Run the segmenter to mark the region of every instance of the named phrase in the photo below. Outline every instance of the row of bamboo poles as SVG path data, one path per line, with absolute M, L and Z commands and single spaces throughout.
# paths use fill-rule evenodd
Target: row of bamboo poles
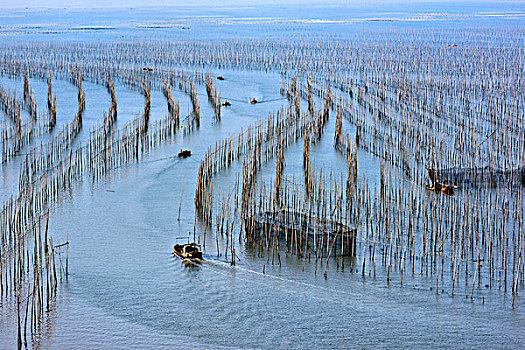
M 59 131 L 52 134 L 49 142 L 30 147 L 20 162 L 19 193 L 2 204 L 1 218 L 0 273 L 0 297 L 15 297 L 19 316 L 18 346 L 27 347 L 27 336 L 28 330 L 32 341 L 36 345 L 50 315 L 49 305 L 54 303 L 58 284 L 68 272 L 68 239 L 63 243 L 54 244 L 48 233 L 49 212 L 53 204 L 58 202 L 64 190 L 70 188 L 78 181 L 88 176 L 94 181 L 102 179 L 108 171 L 138 161 L 152 149 L 168 142 L 179 132 L 179 103 L 174 104 L 171 96 L 168 92 L 168 115 L 160 120 L 149 121 L 150 97 L 149 86 L 144 85 L 142 92 L 145 98 L 143 114 L 126 123 L 119 129 L 114 127 L 117 119 L 117 104 L 113 79 L 108 75 L 104 83 L 112 99 L 108 112 L 103 114 L 101 122 L 89 132 L 87 143 L 72 144 L 82 127 L 82 115 L 85 108 L 85 94 L 82 88 L 82 73 L 71 74 L 70 81 L 78 87 L 78 109 L 71 124 L 67 124 Z M 48 75 L 48 104 L 52 92 L 50 75 Z M 65 249 L 65 265 L 60 257 L 61 249 Z M 56 95 L 50 107 L 55 114 Z M 42 128 L 42 132 L 53 130 L 46 120 L 47 128 Z M 27 84 L 27 75 L 24 80 Z
M 352 59 L 355 79 L 346 79 L 343 74 L 329 74 L 323 83 L 319 78 L 318 85 L 328 82 L 341 92 L 339 101 L 342 114 L 356 127 L 355 144 L 403 170 L 405 177 L 423 182 L 424 167 L 441 166 L 445 164 L 487 164 L 482 157 L 490 163 L 498 162 L 487 157 L 499 156 L 498 146 L 503 150 L 503 157 L 509 165 L 522 163 L 519 158 L 523 142 L 515 136 L 521 134 L 510 131 L 521 130 L 520 96 L 509 91 L 509 98 L 504 100 L 498 97 L 505 87 L 499 80 L 506 79 L 520 84 L 519 78 L 514 79 L 511 70 L 505 69 L 497 78 L 481 79 L 481 74 L 466 82 L 460 79 L 460 75 L 453 71 L 446 79 L 452 83 L 443 91 L 444 83 L 438 84 L 438 80 L 427 76 L 417 76 L 412 80 L 408 74 L 414 74 L 414 70 L 399 69 L 402 59 L 414 57 L 414 52 L 402 53 L 400 58 L 394 55 L 395 49 L 388 48 L 375 58 L 378 62 L 382 59 L 387 61 L 391 70 L 397 73 L 388 75 L 379 71 L 381 64 L 372 65 L 377 71 L 372 71 Z M 311 74 L 307 79 L 307 95 L 300 94 L 311 105 L 309 96 L 319 74 Z M 346 154 L 353 150 L 348 132 L 344 141 L 338 136 L 338 147 L 343 143 Z M 437 76 L 451 73 L 450 69 L 446 70 L 436 66 L 436 61 L 431 61 L 432 67 Z M 449 58 L 449 50 L 438 46 L 436 57 Z M 457 114 L 465 118 L 456 126 L 450 115 Z M 491 51 L 487 53 L 475 52 L 473 56 L 491 59 Z M 445 94 L 452 96 L 457 94 L 462 105 L 455 104 L 455 100 L 449 97 L 445 100 Z M 496 117 L 501 110 L 508 117 L 501 123 Z M 496 152 L 481 151 L 479 145 L 486 145 Z M 453 135 L 455 143 L 447 142 L 446 138 Z M 92 77 L 95 70 L 84 67 Z M 494 135 L 489 139 L 483 139 L 479 135 Z M 471 144 L 477 145 L 470 152 L 467 147 Z M 474 157 L 464 155 L 473 152 L 478 152 Z M 424 122 L 429 116 L 433 118 L 431 123 Z M 293 99 L 298 102 L 299 89 Z M 136 69 L 130 76 L 139 76 Z M 477 105 L 474 109 L 471 100 L 476 101 Z M 361 52 L 353 52 L 352 55 L 365 54 Z M 498 130 L 486 129 L 491 125 Z M 474 88 L 466 94 L 468 86 Z M 408 120 L 407 115 L 416 118 Z M 327 51 L 333 50 L 328 44 Z M 452 150 L 449 145 L 456 145 Z M 523 55 L 518 51 L 517 56 Z M 155 68 L 155 72 L 162 70 Z
M 77 70 L 82 70 L 84 75 L 96 81 L 104 81 L 107 72 L 115 77 L 122 71 L 128 74 L 132 65 L 137 73 L 145 66 L 152 66 L 152 76 L 174 66 L 200 66 L 241 69 L 270 70 L 289 74 L 310 72 L 312 78 L 320 77 L 331 82 L 331 86 L 346 90 L 357 74 L 361 80 L 394 79 L 399 85 L 416 81 L 442 87 L 448 81 L 451 88 L 464 90 L 475 96 L 481 95 L 483 89 L 505 89 L 510 94 L 502 101 L 512 106 L 517 93 L 502 81 L 507 80 L 514 85 L 523 83 L 515 69 L 523 57 L 523 48 L 508 44 L 519 37 L 519 32 L 495 32 L 491 38 L 483 38 L 485 47 L 481 49 L 467 45 L 452 49 L 447 46 L 444 36 L 439 38 L 440 42 L 430 41 L 423 44 L 411 41 L 418 34 L 416 30 L 406 41 L 394 41 L 385 46 L 379 44 L 387 38 L 375 37 L 369 34 L 355 41 L 330 39 L 319 42 L 304 39 L 283 41 L 251 40 L 226 40 L 220 43 L 178 42 L 149 42 L 145 41 L 122 44 L 108 43 L 103 45 L 91 43 L 72 43 L 65 45 L 60 43 L 24 45 L 10 48 L 2 60 L 19 72 L 31 65 L 28 70 L 44 70 L 43 74 L 53 67 L 57 75 L 69 74 L 73 67 Z M 480 61 L 498 65 L 497 70 L 473 70 L 473 65 Z M 409 64 L 415 61 L 425 65 L 425 72 L 433 72 L 425 76 Z M 509 58 L 503 63 L 496 58 L 503 52 Z M 504 40 L 493 39 L 503 34 L 507 36 Z M 462 63 L 462 57 L 469 57 L 468 62 Z
M 344 115 L 355 129 L 354 145 L 381 158 L 396 168 L 386 181 L 382 162 L 380 188 L 376 187 L 370 208 L 379 208 L 366 226 L 364 246 L 368 248 L 369 273 L 375 274 L 375 246 L 378 239 L 382 239 L 382 262 L 387 268 L 387 281 L 392 266 L 399 271 L 401 284 L 408 260 L 413 275 L 417 259 L 422 274 L 436 276 L 436 293 L 439 283 L 445 284 L 453 295 L 462 275 L 466 286 L 472 280 L 471 299 L 476 286 L 491 288 L 495 284 L 506 292 L 511 289 L 513 306 L 519 285 L 523 283 L 523 191 L 516 179 L 510 179 L 506 185 L 496 187 L 491 183 L 479 183 L 473 188 L 464 190 L 452 198 L 430 195 L 424 189 L 426 169 L 440 167 L 474 167 L 489 166 L 507 169 L 518 169 L 523 166 L 523 149 L 525 140 L 517 130 L 523 130 L 523 123 L 519 121 L 521 112 L 516 109 L 512 112 L 503 105 L 495 103 L 491 95 L 484 95 L 488 101 L 482 101 L 474 112 L 449 106 L 445 111 L 440 103 L 448 98 L 443 90 L 428 88 L 422 98 L 416 90 L 423 85 L 409 85 L 410 91 L 392 91 L 384 80 L 375 85 L 351 84 L 338 112 L 333 146 L 348 155 L 350 137 L 342 138 L 340 114 Z M 443 281 L 444 270 L 450 274 L 450 282 Z M 405 102 L 407 97 L 420 100 L 417 104 Z M 366 248 L 363 252 L 363 269 L 365 265 Z M 396 229 L 392 233 L 391 216 Z M 462 104 L 471 100 L 461 97 Z M 496 118 L 497 113 L 505 117 Z
M 318 181 L 310 186 L 312 195 L 305 194 L 305 198 L 301 201 L 303 188 L 293 180 L 283 177 L 285 147 L 299 139 L 310 140 L 309 133 L 313 140 L 318 140 L 328 118 L 330 101 L 327 93 L 322 111 L 314 112 L 314 104 L 311 96 L 308 111 L 297 115 L 296 100 L 290 98 L 290 106 L 276 115 L 271 115 L 264 123 L 260 122 L 247 130 L 216 143 L 214 148 L 210 147 L 199 167 L 195 197 L 196 212 L 208 226 L 212 226 L 213 195 L 212 182 L 213 175 L 222 170 L 231 166 L 234 160 L 244 157 L 242 164 L 242 174 L 238 174 L 233 193 L 229 187 L 225 198 L 223 191 L 217 200 L 216 225 L 216 239 L 221 235 L 226 235 L 224 256 L 231 255 L 231 263 L 235 264 L 234 231 L 234 218 L 240 220 L 239 237 L 245 240 L 248 245 L 256 244 L 261 255 L 264 250 L 268 258 L 272 255 L 272 265 L 276 259 L 280 262 L 281 240 L 284 236 L 284 252 L 309 257 L 312 249 L 317 272 L 317 264 L 323 265 L 323 253 L 326 259 L 332 255 L 338 262 L 338 266 L 344 266 L 343 256 L 353 254 L 355 247 L 355 230 L 348 226 L 357 218 L 357 207 L 354 203 L 343 206 L 342 201 L 347 190 L 341 183 L 347 184 L 356 180 L 353 175 L 345 181 L 331 181 L 328 187 L 326 177 L 321 175 Z M 272 157 L 276 157 L 275 182 L 267 187 L 263 182 L 258 188 L 256 178 L 258 169 Z M 330 217 L 331 230 L 327 223 L 321 224 L 326 217 Z M 275 217 L 268 221 L 268 213 L 274 213 Z M 335 243 L 340 241 L 339 250 L 334 250 Z M 295 90 L 294 80 L 288 87 Z M 304 157 L 307 164 L 308 153 L 306 149 Z M 221 253 L 217 239 L 217 253 Z M 287 93 L 292 97 L 296 90 Z M 326 198 L 327 192 L 330 198 Z
M 208 98 L 209 103 L 212 105 L 214 112 L 215 117 L 219 122 L 221 118 L 221 102 L 220 95 L 218 89 L 213 87 L 213 79 L 209 72 L 207 72 L 206 75 L 206 91 Z
M 470 294 L 472 299 L 476 287 L 492 288 L 495 284 L 505 292 L 510 289 L 514 301 L 519 285 L 524 282 L 523 264 L 523 197 L 521 189 L 517 189 L 516 197 L 509 200 L 508 188 L 491 188 L 491 184 L 483 184 L 474 191 L 465 191 L 455 197 L 446 197 L 429 193 L 423 188 L 425 169 L 419 169 L 416 180 L 394 160 L 395 149 L 389 149 L 392 143 L 378 142 L 380 133 L 374 129 L 375 143 L 368 139 L 371 119 L 363 115 L 360 120 L 351 119 L 343 104 L 359 104 L 357 92 L 355 101 L 345 102 L 339 97 L 334 138 L 334 147 L 345 155 L 348 162 L 346 188 L 347 202 L 352 202 L 354 189 L 362 189 L 359 206 L 365 213 L 351 218 L 358 224 L 360 247 L 361 273 L 375 276 L 377 250 L 381 251 L 381 263 L 385 266 L 387 282 L 391 280 L 390 274 L 392 269 L 396 269 L 402 284 L 404 271 L 409 270 L 413 276 L 419 262 L 419 272 L 425 276 L 436 275 L 436 293 L 440 283 L 447 285 L 449 293 L 454 294 L 462 275 L 466 285 L 472 283 Z M 230 165 L 236 154 L 242 154 L 235 137 L 230 137 L 209 151 L 199 169 L 196 197 L 196 208 L 205 212 L 204 220 L 210 224 L 212 205 L 211 175 Z M 357 178 L 357 148 L 376 154 L 365 146 L 369 143 L 383 149 L 386 156 L 380 157 L 394 166 L 394 170 L 381 163 L 380 181 L 371 190 L 367 178 Z M 243 166 L 242 182 L 246 200 L 257 202 L 257 195 L 245 189 L 254 187 L 256 170 L 261 164 L 257 154 L 259 146 L 256 142 L 247 149 L 254 149 Z M 312 172 L 309 157 L 310 133 L 304 133 L 303 140 L 304 191 L 306 195 L 314 191 L 312 185 L 320 182 Z M 279 197 L 283 160 L 278 155 L 275 182 L 266 193 L 259 193 L 260 198 L 274 198 Z M 225 207 L 238 201 L 220 198 L 217 205 L 217 227 L 226 218 L 229 223 L 230 213 Z M 342 116 L 354 124 L 355 135 L 351 144 L 349 133 L 342 137 Z M 291 103 L 295 106 L 299 104 L 293 87 L 297 84 L 293 81 L 287 84 Z M 279 138 L 274 135 L 273 148 L 280 155 Z M 254 211 L 245 216 L 256 218 L 261 212 Z M 444 281 L 444 270 L 450 274 L 450 281 Z M 495 203 L 502 203 L 503 210 L 495 210 Z M 239 216 L 239 209 L 236 205 L 231 212 Z M 269 201 L 262 212 L 268 212 Z M 294 108 L 289 108 L 288 115 L 297 114 L 290 112 Z M 405 152 L 402 156 L 406 157 L 411 153 Z M 264 134 L 257 139 L 265 140 Z M 235 193 L 240 185 L 236 183 Z M 492 195 L 485 196 L 486 191 Z
M 491 167 L 514 170 L 525 165 L 524 82 L 522 76 L 525 51 L 515 43 L 520 33 L 495 31 L 483 38 L 483 45 L 448 48 L 442 32 L 421 43 L 416 30 L 405 41 L 368 33 L 357 40 L 291 38 L 287 40 L 226 40 L 216 43 L 202 41 L 107 43 L 57 43 L 9 44 L 0 56 L 0 76 L 23 80 L 23 98 L 0 87 L 0 104 L 5 118 L 2 127 L 2 168 L 26 146 L 25 156 L 20 160 L 19 193 L 2 204 L 0 279 L 3 296 L 13 296 L 30 317 L 31 334 L 38 334 L 47 301 L 52 300 L 60 275 L 59 245 L 51 243 L 47 230 L 48 211 L 65 189 L 86 176 L 97 182 L 111 170 L 142 159 L 149 150 L 168 142 L 182 129 L 184 135 L 200 127 L 200 110 L 196 85 L 204 85 L 216 117 L 220 117 L 220 97 L 209 74 L 196 70 L 189 74 L 187 67 L 272 71 L 282 73 L 281 94 L 287 97 L 289 105 L 209 148 L 198 169 L 195 196 L 196 215 L 211 229 L 215 221 L 217 252 L 219 235 L 226 235 L 224 251 L 235 262 L 238 257 L 234 236 L 256 248 L 259 255 L 280 262 L 282 252 L 314 261 L 316 271 L 333 260 L 338 268 L 350 267 L 349 271 L 403 283 L 418 276 L 435 280 L 435 292 L 482 294 L 483 287 L 512 293 L 512 304 L 525 282 L 523 189 L 486 183 L 447 196 L 424 189 L 427 168 Z M 111 97 L 111 105 L 98 126 L 90 130 L 86 144 L 74 144 L 81 130 L 85 101 L 82 81 L 105 85 Z M 56 129 L 56 101 L 51 84 L 52 77 L 70 82 L 78 87 L 78 108 L 72 122 Z M 144 95 L 144 110 L 135 118 L 116 129 L 117 105 L 113 80 Z M 329 111 L 335 111 L 334 150 L 341 154 L 341 164 L 333 165 L 340 172 L 318 168 L 309 156 L 330 126 Z M 296 142 L 303 142 L 303 173 L 286 175 L 286 148 Z M 167 101 L 168 114 L 163 120 L 150 121 L 151 89 L 162 90 Z M 29 78 L 48 82 L 47 109 L 39 116 Z M 358 174 L 358 157 L 367 153 L 379 159 L 378 180 Z M 214 175 L 238 162 L 240 166 L 233 187 L 214 189 Z M 179 118 L 179 104 L 174 102 L 170 87 L 176 87 L 190 98 L 187 118 Z M 264 182 L 262 169 L 275 157 L 275 179 Z M 482 34 L 462 33 L 458 40 L 470 43 Z M 34 137 L 51 131 L 49 142 L 34 144 Z
M 23 100 L 19 101 L 14 93 L 4 90 L 0 85 L 0 104 L 5 115 L 10 117 L 11 122 L 8 126 L 8 121 L 4 119 L 4 126 L 1 139 L 2 143 L 1 158 L 3 163 L 5 163 L 17 155 L 23 147 L 31 143 L 33 138 L 43 135 L 44 133 L 52 131 L 56 124 L 56 95 L 52 95 L 51 73 L 49 70 L 47 105 L 48 109 L 47 114 L 48 118 L 39 120 L 37 112 L 37 108 L 32 89 L 30 88 L 27 71 L 24 72 Z M 25 123 L 22 120 L 22 110 L 27 110 L 29 115 Z M 44 116 L 44 111 L 41 115 Z

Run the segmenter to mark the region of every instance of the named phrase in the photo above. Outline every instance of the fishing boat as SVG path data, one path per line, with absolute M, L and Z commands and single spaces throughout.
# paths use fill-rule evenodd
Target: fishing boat
M 459 187 L 455 185 L 447 184 L 443 183 L 437 180 L 436 171 L 433 169 L 428 169 L 428 175 L 432 183 L 432 185 L 427 185 L 424 187 L 428 190 L 435 192 L 440 192 L 447 195 L 454 195 L 454 191 Z
M 438 182 L 437 182 L 433 184 L 435 185 L 427 185 L 424 187 L 428 190 L 435 192 L 440 192 L 447 195 L 454 195 L 454 190 L 458 188 L 457 186 L 451 185 L 442 184 Z
M 185 244 L 174 244 L 173 249 L 174 253 L 183 259 L 202 259 L 202 253 L 199 249 L 199 245 L 195 243 L 189 243 Z
M 254 98 L 253 97 L 250 101 L 250 104 L 256 104 L 258 101 Z
M 178 154 L 178 157 L 181 158 L 185 158 L 191 156 L 191 150 L 183 150 L 181 148 Z

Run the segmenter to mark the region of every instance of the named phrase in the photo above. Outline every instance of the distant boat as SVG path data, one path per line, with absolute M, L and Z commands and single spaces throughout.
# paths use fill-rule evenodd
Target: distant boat
M 447 44 L 447 47 L 456 47 L 459 45 L 455 44 Z
M 188 243 L 186 244 L 176 244 L 173 246 L 173 250 L 175 254 L 183 259 L 202 259 L 202 253 L 199 249 L 199 245 L 195 243 Z
M 428 190 L 435 192 L 440 192 L 447 195 L 454 195 L 454 191 L 459 187 L 455 185 L 447 184 L 443 183 L 437 180 L 436 174 L 436 170 L 434 169 L 427 169 L 428 171 L 428 175 L 430 179 L 432 184 L 431 185 L 427 185 L 424 187 Z
M 258 101 L 254 98 L 253 97 L 250 101 L 250 104 L 256 104 Z
M 231 106 L 231 103 L 229 101 L 225 100 L 222 104 L 222 106 Z
M 152 72 L 153 70 L 154 69 L 149 67 L 146 67 L 142 68 L 142 71 L 147 72 Z
M 217 80 L 220 80 L 221 81 L 225 79 L 221 76 L 217 76 Z
M 438 182 L 436 182 L 432 185 L 427 185 L 424 187 L 428 190 L 435 192 L 440 192 L 447 195 L 454 195 L 454 190 L 458 188 L 457 186 L 451 185 L 442 184 Z
M 191 150 L 183 150 L 181 148 L 178 154 L 178 157 L 181 158 L 185 158 L 191 156 Z

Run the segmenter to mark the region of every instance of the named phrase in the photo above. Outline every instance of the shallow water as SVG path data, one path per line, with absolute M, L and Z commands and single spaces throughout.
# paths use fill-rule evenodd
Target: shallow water
M 470 300 L 470 286 L 459 285 L 454 297 L 448 294 L 450 281 L 440 281 L 437 295 L 435 276 L 406 273 L 401 284 L 398 273 L 387 283 L 386 272 L 380 264 L 375 268 L 375 276 L 361 275 L 359 262 L 347 260 L 343 272 L 330 262 L 326 277 L 321 273 L 314 274 L 314 263 L 281 253 L 281 266 L 238 240 L 235 245 L 240 259 L 233 267 L 224 255 L 224 237 L 218 237 L 220 250 L 216 250 L 215 236 L 197 222 L 196 237 L 204 246 L 205 261 L 187 266 L 171 254 L 173 244 L 181 237 L 193 238 L 195 181 L 198 165 L 210 145 L 267 116 L 287 103 L 279 93 L 280 74 L 213 69 L 211 73 L 227 77 L 223 82 L 216 81 L 222 96 L 232 101 L 232 107 L 222 109 L 222 122 L 216 123 L 203 86 L 198 87 L 202 120 L 200 129 L 186 136 L 179 134 L 172 143 L 151 151 L 142 162 L 111 171 L 103 181 L 94 183 L 88 179 L 74 185 L 51 211 L 50 232 L 54 241 L 64 242 L 69 237 L 69 277 L 61 285 L 41 338 L 33 344 L 35 348 L 52 349 L 121 348 L 286 349 L 323 348 L 521 348 L 525 343 L 525 300 L 519 297 L 514 308 L 510 306 L 512 295 L 496 288 L 477 288 L 474 300 Z M 358 35 L 362 31 L 386 31 L 407 27 L 412 29 L 476 27 L 519 28 L 523 23 L 524 7 L 518 3 L 503 5 L 482 4 L 474 7 L 460 4 L 452 6 L 371 9 L 367 7 L 324 8 L 308 11 L 293 7 L 261 9 L 131 9 L 120 12 L 113 10 L 3 11 L 0 32 L 6 40 L 49 41 L 108 41 L 146 37 L 150 39 L 196 39 L 297 36 Z M 86 142 L 90 127 L 96 126 L 111 100 L 104 86 L 83 81 L 86 99 L 83 128 L 77 142 Z M 311 147 L 311 160 L 316 168 L 331 169 L 337 174 L 346 172 L 346 160 L 332 147 L 335 116 L 331 117 L 321 141 Z M 57 94 L 57 128 L 72 120 L 76 107 L 76 87 L 65 81 L 55 80 L 52 92 Z M 117 83 L 118 126 L 142 113 L 143 95 Z M 16 344 L 16 307 L 8 300 L 2 300 L 0 311 L 0 348 L 14 348 Z M 0 184 L 2 202 L 16 193 L 19 165 L 16 160 L 1 167 Z M 288 147 L 285 153 L 285 175 L 302 174 L 302 141 Z M 368 153 L 358 149 L 359 171 L 372 181 L 378 177 L 379 161 Z M 151 119 L 161 119 L 167 113 L 165 100 L 160 91 L 152 91 Z M 238 164 L 216 176 L 213 183 L 220 183 L 223 190 L 234 183 L 233 175 L 241 168 Z M 45 106 L 47 83 L 30 80 L 39 108 Z M 22 94 L 22 81 L 1 77 L 0 85 Z M 174 100 L 181 103 L 181 116 L 190 108 L 186 94 L 172 89 Z M 271 178 L 275 169 L 271 160 L 259 171 L 262 179 Z M 180 148 L 192 149 L 192 157 L 180 160 L 174 156 Z M 253 106 L 247 103 L 252 96 L 263 102 Z M 177 218 L 182 194 L 180 222 Z M 345 131 L 354 130 L 344 121 Z

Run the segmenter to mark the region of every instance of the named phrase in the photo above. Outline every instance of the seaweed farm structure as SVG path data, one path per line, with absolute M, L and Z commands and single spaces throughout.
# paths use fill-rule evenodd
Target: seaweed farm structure
M 431 31 L 412 29 L 400 35 L 382 31 L 345 36 L 324 35 L 214 40 L 161 40 L 41 42 L 4 42 L 0 48 L 0 159 L 3 175 L 0 232 L 0 299 L 16 304 L 17 348 L 36 346 L 52 315 L 48 312 L 70 275 L 69 255 L 76 249 L 69 239 L 79 233 L 49 226 L 66 197 L 75 195 L 75 185 L 104 183 L 116 172 L 137 165 L 165 161 L 173 166 L 179 162 L 191 171 L 167 216 L 175 216 L 187 232 L 192 231 L 204 252 L 238 266 L 252 250 L 263 270 L 267 266 L 283 267 L 283 257 L 311 265 L 315 275 L 321 268 L 326 278 L 344 274 L 405 286 L 417 280 L 430 285 L 433 294 L 463 296 L 473 302 L 484 301 L 488 292 L 508 297 L 513 308 L 523 305 L 521 294 L 525 285 L 525 107 L 525 50 L 522 30 L 502 30 L 452 33 L 465 45 L 447 46 L 450 33 L 446 29 Z M 274 101 L 227 85 L 237 73 L 255 80 L 265 74 L 277 76 Z M 450 196 L 425 190 L 429 176 L 432 182 L 455 186 Z M 156 160 L 157 151 L 174 146 L 172 156 Z M 138 105 L 126 105 L 120 101 L 125 92 Z M 195 140 L 190 151 L 175 151 Z M 192 213 L 181 216 L 181 206 Z M 66 102 L 59 94 L 69 92 Z
M 520 186 L 525 186 L 525 167 L 523 167 L 512 170 L 497 169 L 487 165 L 487 166 L 480 168 L 457 168 L 439 169 L 429 169 L 429 177 L 432 182 L 438 181 L 442 182 L 451 183 L 457 186 L 481 187 L 481 188 L 498 186 L 510 188 Z
M 316 247 L 315 243 L 317 239 L 324 241 L 342 254 L 352 256 L 355 252 L 356 228 L 352 229 L 344 224 L 298 212 L 285 210 L 281 210 L 274 212 L 267 211 L 256 217 L 243 218 L 246 229 L 250 236 L 260 235 L 264 237 L 266 230 L 272 235 L 276 234 L 279 239 L 290 240 L 290 245 L 294 247 L 294 240 L 308 239 L 309 243 L 304 246 Z

